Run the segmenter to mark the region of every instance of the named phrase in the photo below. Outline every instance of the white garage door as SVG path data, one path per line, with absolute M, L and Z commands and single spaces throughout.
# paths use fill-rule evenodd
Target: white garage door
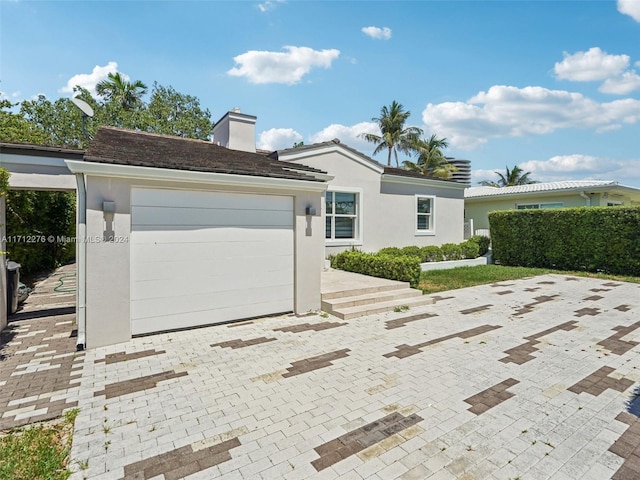
M 293 197 L 279 196 L 140 188 L 132 190 L 131 283 L 131 328 L 134 335 L 284 312 L 293 310 Z

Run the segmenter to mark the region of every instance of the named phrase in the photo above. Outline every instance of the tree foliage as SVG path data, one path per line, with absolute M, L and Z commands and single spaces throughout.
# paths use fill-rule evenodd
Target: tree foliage
M 521 168 L 516 165 L 511 169 L 506 165 L 504 173 L 497 171 L 493 172 L 499 177 L 497 181 L 487 180 L 480 181 L 479 184 L 492 187 L 501 188 L 511 186 L 517 186 L 538 183 L 530 178 L 531 172 L 524 172 Z
M 416 162 L 407 160 L 403 162 L 404 168 L 408 170 L 418 172 L 441 179 L 450 179 L 453 173 L 458 171 L 457 167 L 451 164 L 444 155 L 443 150 L 449 146 L 446 138 L 439 138 L 433 133 L 428 139 L 419 138 L 416 142 L 415 149 L 419 155 Z
M 405 111 L 403 106 L 394 100 L 389 106 L 383 106 L 380 112 L 380 116 L 371 118 L 378 124 L 382 135 L 379 135 L 366 133 L 359 136 L 371 143 L 375 143 L 376 147 L 373 153 L 374 155 L 386 150 L 388 151 L 387 165 L 391 165 L 392 154 L 395 157 L 396 165 L 399 166 L 398 155 L 398 151 L 408 155 L 416 153 L 416 145 L 422 132 L 421 128 L 410 126 L 405 126 L 406 121 L 410 115 L 410 111 Z

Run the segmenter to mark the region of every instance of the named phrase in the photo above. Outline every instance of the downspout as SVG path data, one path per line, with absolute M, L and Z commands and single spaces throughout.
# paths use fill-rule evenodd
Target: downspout
M 586 200 L 586 206 L 589 207 L 591 206 L 591 197 L 583 192 L 585 191 L 580 191 L 580 196 Z
M 77 188 L 77 223 L 78 227 L 76 248 L 77 260 L 77 340 L 76 346 L 77 351 L 83 351 L 86 345 L 86 241 L 86 192 L 84 174 L 76 174 Z

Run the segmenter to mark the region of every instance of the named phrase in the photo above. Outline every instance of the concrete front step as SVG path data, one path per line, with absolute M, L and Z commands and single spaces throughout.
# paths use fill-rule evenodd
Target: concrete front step
M 350 307 L 340 308 L 333 310 L 324 310 L 339 318 L 346 320 L 363 316 L 381 313 L 391 311 L 398 307 L 406 306 L 410 308 L 435 303 L 434 298 L 423 295 L 409 298 L 402 298 L 390 301 L 362 305 Z
M 326 300 L 323 295 L 322 306 L 322 310 L 326 312 L 330 312 L 334 310 L 386 302 L 390 302 L 396 300 L 405 299 L 422 296 L 422 292 L 420 290 L 408 288 L 402 288 L 367 294 L 359 294 L 352 296 L 335 298 Z
M 385 284 L 354 288 L 341 289 L 337 291 L 322 293 L 322 300 L 327 301 L 336 299 L 340 299 L 348 297 L 354 297 L 363 295 L 378 294 L 386 292 L 390 292 L 400 290 L 404 290 L 409 288 L 409 282 L 391 281 L 386 280 Z

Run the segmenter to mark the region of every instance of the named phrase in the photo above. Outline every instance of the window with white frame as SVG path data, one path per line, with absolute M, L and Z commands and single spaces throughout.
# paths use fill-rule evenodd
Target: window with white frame
M 518 209 L 541 209 L 558 208 L 562 208 L 564 203 L 558 202 L 554 203 L 539 203 L 521 204 L 517 204 L 516 207 Z
M 426 196 L 416 195 L 416 234 L 435 234 L 435 196 Z
M 326 194 L 326 231 L 325 236 L 327 240 L 356 240 L 358 237 L 358 223 L 359 207 L 358 209 L 359 194 L 351 192 L 328 191 Z

